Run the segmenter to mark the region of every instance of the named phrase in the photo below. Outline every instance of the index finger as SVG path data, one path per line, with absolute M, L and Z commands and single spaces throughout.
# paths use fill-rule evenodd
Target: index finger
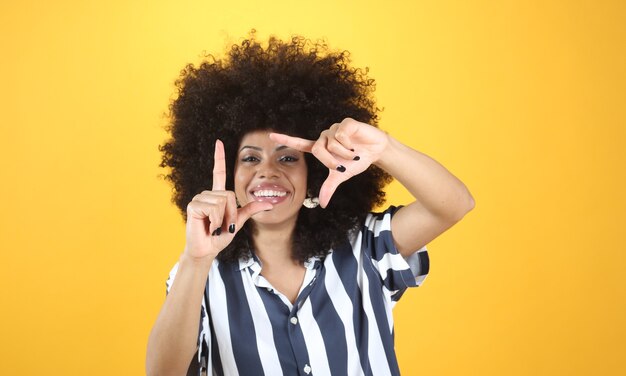
M 226 175 L 225 156 L 224 146 L 221 140 L 217 139 L 215 144 L 214 161 L 213 176 L 213 180 L 212 191 L 221 191 L 225 190 Z
M 311 153 L 315 141 L 305 139 L 296 137 L 289 136 L 284 134 L 276 133 L 270 133 L 269 138 L 275 142 L 303 152 Z

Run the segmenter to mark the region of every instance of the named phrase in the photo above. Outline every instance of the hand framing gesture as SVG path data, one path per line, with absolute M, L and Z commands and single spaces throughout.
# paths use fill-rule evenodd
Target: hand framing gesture
M 194 259 L 199 259 L 208 256 L 214 257 L 226 247 L 233 240 L 234 236 L 243 226 L 248 219 L 255 214 L 273 207 L 272 203 L 251 201 L 241 208 L 237 208 L 235 192 L 225 190 L 226 178 L 226 169 L 224 145 L 221 141 L 217 140 L 215 146 L 212 190 L 206 190 L 195 196 L 187 207 L 186 242 L 185 252 Z
M 322 186 L 319 193 L 320 206 L 326 207 L 338 186 L 352 177 L 364 171 L 372 164 L 378 160 L 387 147 L 389 141 L 386 133 L 377 128 L 350 118 L 346 118 L 340 123 L 335 123 L 328 129 L 322 132 L 317 140 L 309 140 L 276 133 L 270 134 L 270 138 L 276 142 L 304 152 L 311 153 L 329 169 L 329 174 Z

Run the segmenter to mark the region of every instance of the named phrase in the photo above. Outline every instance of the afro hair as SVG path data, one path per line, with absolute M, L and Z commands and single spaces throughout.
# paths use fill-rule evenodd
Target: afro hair
M 247 38 L 239 44 L 232 45 L 222 60 L 209 55 L 197 67 L 191 64 L 187 65 L 176 82 L 178 95 L 170 105 L 170 121 L 166 129 L 172 137 L 158 148 L 162 153 L 161 167 L 170 168 L 165 178 L 173 183 L 173 200 L 186 220 L 186 207 L 194 196 L 212 186 L 213 150 L 216 139 L 223 140 L 226 153 L 227 177 L 226 190 L 234 190 L 233 170 L 240 141 L 246 133 L 258 130 L 269 130 L 307 139 L 317 139 L 322 131 L 348 117 L 377 127 L 379 110 L 372 95 L 375 89 L 375 81 L 367 77 L 368 70 L 349 67 L 350 55 L 348 51 L 332 51 L 324 41 L 313 42 L 300 36 L 295 36 L 284 42 L 271 35 L 265 49 L 255 38 L 255 30 L 251 30 Z M 361 225 L 367 213 L 385 201 L 383 187 L 392 179 L 386 172 L 372 165 L 365 171 L 340 185 L 326 209 L 300 209 L 293 239 L 293 258 L 302 262 L 313 256 L 323 257 L 335 246 L 347 240 L 349 232 Z M 229 246 L 217 256 L 221 261 L 230 262 L 251 256 L 253 226 L 249 220 Z M 308 191 L 316 195 L 328 174 L 328 169 L 310 154 L 306 154 Z

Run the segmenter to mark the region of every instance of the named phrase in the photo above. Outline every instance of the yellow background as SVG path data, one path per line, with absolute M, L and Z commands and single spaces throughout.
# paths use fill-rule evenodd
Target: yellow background
M 0 375 L 143 375 L 146 340 L 164 297 L 165 277 L 183 249 L 185 226 L 170 200 L 170 186 L 160 178 L 158 145 L 165 140 L 165 115 L 179 71 L 187 62 L 198 62 L 203 51 L 219 54 L 254 27 L 263 41 L 271 34 L 284 38 L 297 33 L 312 38 L 326 37 L 332 47 L 351 50 L 355 66 L 367 66 L 378 84 L 376 94 L 383 111 L 381 127 L 439 161 L 468 185 L 478 206 L 462 222 L 430 244 L 432 271 L 424 287 L 408 292 L 396 309 L 396 345 L 403 375 L 626 375 L 623 356 L 626 352 L 624 257 L 626 80 L 626 1 L 361 1 L 357 2 L 235 1 L 40 1 L 3 2 L 0 8 L 1 73 L 0 200 Z M 409 199 L 405 191 L 392 184 L 389 202 L 402 203 Z

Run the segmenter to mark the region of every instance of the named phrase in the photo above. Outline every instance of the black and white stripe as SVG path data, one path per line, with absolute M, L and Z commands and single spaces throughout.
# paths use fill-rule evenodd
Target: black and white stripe
M 406 259 L 396 251 L 390 229 L 392 216 L 398 208 L 391 207 L 384 212 L 369 214 L 360 231 L 355 231 L 345 243 L 330 251 L 324 259 L 313 258 L 305 263 L 306 271 L 304 282 L 294 305 L 261 275 L 261 266 L 256 256 L 233 265 L 214 261 L 210 271 L 203 301 L 198 346 L 198 361 L 214 375 L 398 375 L 399 371 L 393 341 L 393 307 L 408 287 L 419 286 L 424 280 L 429 270 L 428 255 L 425 246 Z M 168 291 L 174 280 L 178 265 L 171 270 L 167 285 Z

